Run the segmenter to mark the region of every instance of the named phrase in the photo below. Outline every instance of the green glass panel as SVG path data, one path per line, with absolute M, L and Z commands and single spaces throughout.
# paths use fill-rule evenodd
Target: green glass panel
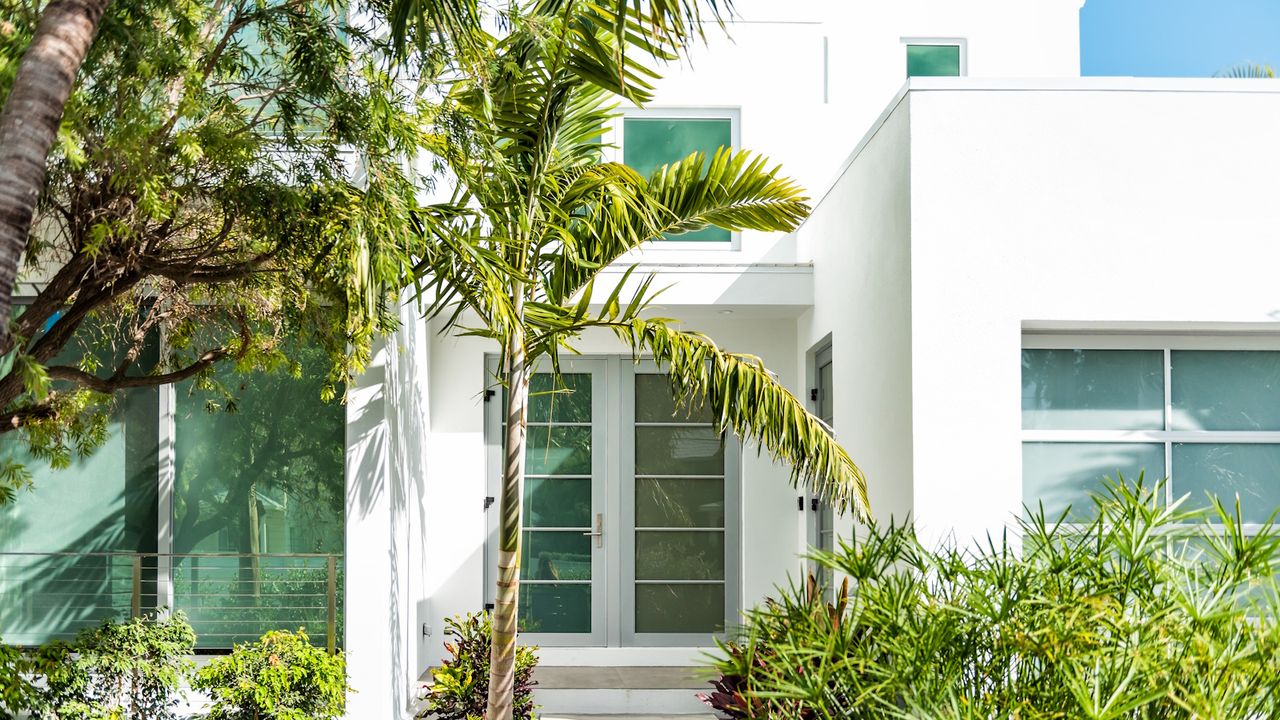
M 534 375 L 530 382 L 530 394 L 528 414 L 528 420 L 535 423 L 556 422 L 566 423 L 579 422 L 590 423 L 592 418 L 592 395 L 591 376 L 587 374 L 568 374 L 562 375 L 558 384 L 551 374 L 541 373 Z
M 1216 496 L 1228 510 L 1233 510 L 1238 495 L 1244 522 L 1257 523 L 1265 522 L 1280 506 L 1280 444 L 1242 444 L 1176 443 L 1173 447 L 1172 461 L 1174 470 L 1172 490 L 1175 498 L 1189 494 L 1185 507 L 1210 507 L 1209 495 Z
M 1162 350 L 1029 350 L 1022 351 L 1022 423 L 1024 429 L 1111 429 L 1163 429 L 1164 379 Z
M 958 45 L 907 45 L 907 73 L 909 77 L 945 76 L 955 77 L 960 75 L 960 49 Z
M 720 475 L 724 474 L 724 443 L 720 435 L 710 428 L 692 427 L 636 427 L 636 475 L 684 475 L 689 476 Z
M 725 622 L 725 589 L 723 584 L 638 584 L 636 588 L 636 614 L 635 621 L 637 633 L 711 633 L 724 631 Z
M 624 163 L 646 177 L 661 166 L 682 160 L 694 151 L 707 154 L 707 163 L 718 148 L 732 146 L 732 121 L 726 118 L 642 118 L 630 117 L 623 120 L 623 149 Z M 717 242 L 731 241 L 731 232 L 713 226 L 699 231 L 667 236 L 667 240 Z
M 635 393 L 636 421 L 641 423 L 652 422 L 698 422 L 710 424 L 713 417 L 709 406 L 705 405 L 690 406 L 686 405 L 677 407 L 667 375 L 640 373 L 635 376 Z
M 44 553 L 156 552 L 157 532 L 159 394 L 155 387 L 118 392 L 109 416 L 105 442 L 86 458 L 73 456 L 69 468 L 53 469 L 46 461 L 29 454 L 18 432 L 0 435 L 0 457 L 23 464 L 32 476 L 33 488 L 20 492 L 15 502 L 0 507 L 0 552 L 37 553 L 32 555 L 0 555 L 0 637 L 11 644 L 34 645 L 53 639 L 70 639 L 83 627 L 95 625 L 103 618 L 127 615 L 132 587 L 132 563 L 128 557 L 38 555 Z M 143 606 L 155 606 L 155 563 L 149 559 L 142 567 Z M 75 340 L 50 364 L 78 365 L 85 351 Z M 156 342 L 145 343 L 138 364 L 149 369 L 159 356 Z M 95 353 L 103 367 L 114 367 L 118 359 L 113 352 Z
M 219 369 L 217 377 L 232 394 L 231 400 L 196 389 L 190 381 L 175 387 L 175 434 L 174 551 L 178 553 L 238 553 L 247 555 L 343 552 L 345 492 L 345 409 L 339 402 L 325 403 L 319 397 L 329 361 L 319 348 L 301 347 L 290 350 L 303 366 L 300 378 L 283 373 L 236 374 L 229 368 Z M 178 596 L 175 604 L 188 610 L 226 605 L 231 598 L 262 597 L 269 590 L 266 565 L 280 560 L 244 557 L 229 560 L 226 568 L 191 568 L 191 598 Z M 224 631 L 238 619 L 249 636 L 274 628 L 270 623 L 229 609 L 217 627 L 196 625 L 202 647 L 227 647 L 233 636 Z M 311 601 L 324 608 L 324 596 Z
M 636 478 L 636 518 L 635 523 L 637 527 L 724 527 L 725 517 L 724 482 L 719 478 Z
M 567 531 L 524 531 L 522 543 L 522 567 L 525 578 L 535 580 L 590 580 L 592 576 L 591 569 L 591 538 L 583 535 L 583 530 Z
M 1134 483 L 1144 470 L 1147 484 L 1153 488 L 1156 481 L 1166 476 L 1163 444 L 1133 443 L 1035 443 L 1023 443 L 1023 502 L 1035 512 L 1042 502 L 1047 519 L 1055 519 L 1070 506 L 1072 511 L 1069 519 L 1078 520 L 1088 518 L 1094 509 L 1089 494 L 1101 492 L 1104 476 L 1116 480 L 1122 474 L 1127 483 Z
M 591 633 L 591 598 L 592 588 L 589 583 L 575 584 L 548 583 L 544 584 L 525 584 L 521 585 L 519 618 L 521 632 L 544 633 Z
M 588 426 L 533 426 L 528 428 L 526 443 L 526 475 L 589 475 L 592 471 L 592 429 Z
M 722 580 L 725 576 L 725 548 L 723 531 L 637 531 L 635 535 L 636 549 L 636 580 Z
M 1172 430 L 1246 431 L 1280 430 L 1280 352 L 1258 351 L 1171 351 L 1171 368 Z
M 535 478 L 526 478 L 525 485 L 524 520 L 526 527 L 589 527 L 591 523 L 591 480 L 587 478 Z

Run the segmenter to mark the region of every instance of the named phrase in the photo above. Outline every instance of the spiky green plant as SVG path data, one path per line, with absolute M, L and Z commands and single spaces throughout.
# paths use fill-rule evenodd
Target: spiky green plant
M 993 718 L 1122 720 L 1280 717 L 1280 620 L 1276 580 L 1280 559 L 1280 536 L 1269 522 L 1260 528 L 1243 526 L 1238 505 L 1230 510 L 1215 501 L 1209 510 L 1187 510 L 1185 500 L 1166 505 L 1162 485 L 1119 481 L 1095 498 L 1095 518 L 1085 525 L 1068 525 L 1037 510 L 1021 523 L 1021 547 L 1006 539 L 993 540 L 981 551 L 923 548 L 909 525 L 873 526 L 832 553 L 816 553 L 817 561 L 850 579 L 845 605 L 832 613 L 812 589 L 792 588 L 749 615 L 741 640 L 724 644 L 714 666 L 723 674 L 711 702 L 736 717 L 989 720 Z

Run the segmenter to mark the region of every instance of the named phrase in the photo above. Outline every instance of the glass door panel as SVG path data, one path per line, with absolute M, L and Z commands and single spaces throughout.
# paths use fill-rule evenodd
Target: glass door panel
M 730 518 L 726 490 L 726 439 L 709 427 L 711 418 L 706 407 L 677 407 L 672 401 L 668 378 L 663 374 L 637 372 L 634 377 L 634 430 L 629 477 L 632 482 L 623 495 L 629 509 L 632 549 L 624 558 L 626 583 L 632 601 L 622 620 L 630 644 L 706 644 L 712 635 L 724 632 L 734 599 L 728 591 L 735 552 L 727 543 Z
M 593 535 L 603 520 L 602 496 L 603 426 L 595 422 L 603 397 L 598 364 L 591 361 L 565 362 L 559 382 L 546 373 L 536 373 L 531 381 L 526 440 L 526 475 L 524 484 L 521 547 L 521 589 L 519 609 L 520 630 L 531 643 L 553 645 L 602 644 L 604 629 L 603 552 L 601 539 Z M 492 412 L 499 438 L 505 439 L 505 392 Z M 492 495 L 497 498 L 501 461 L 493 464 Z M 488 576 L 486 596 L 493 597 L 492 575 Z M 497 553 L 491 552 L 489 573 L 494 571 Z M 497 506 L 491 519 L 491 531 L 496 533 Z

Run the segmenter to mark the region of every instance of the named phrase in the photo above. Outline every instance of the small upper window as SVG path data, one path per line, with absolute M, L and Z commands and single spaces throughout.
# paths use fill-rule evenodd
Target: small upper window
M 907 77 L 957 77 L 962 75 L 961 67 L 962 53 L 960 44 L 922 44 L 907 44 Z
M 719 148 L 732 146 L 732 119 L 728 117 L 643 117 L 625 117 L 622 124 L 622 146 L 623 162 L 643 175 L 648 176 L 660 166 L 682 160 L 694 151 L 707 154 L 707 163 Z M 708 227 L 702 230 L 676 235 L 669 235 L 665 239 L 687 242 L 730 242 L 732 237 L 729 231 L 716 227 Z

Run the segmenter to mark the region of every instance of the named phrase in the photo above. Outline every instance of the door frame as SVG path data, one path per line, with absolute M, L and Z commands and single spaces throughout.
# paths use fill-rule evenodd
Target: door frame
M 592 514 L 604 513 L 603 547 L 592 553 L 592 633 L 520 633 L 529 643 L 549 647 L 712 647 L 716 638 L 725 638 L 738 620 L 741 606 L 742 504 L 741 443 L 732 432 L 724 437 L 725 539 L 725 632 L 715 633 L 635 633 L 635 475 L 635 390 L 635 374 L 662 374 L 659 366 L 649 358 L 635 363 L 629 355 L 581 355 L 560 358 L 562 372 L 592 373 L 592 468 Z M 493 508 L 486 507 L 483 602 L 490 606 L 496 594 L 497 533 L 498 515 L 496 508 L 502 465 L 502 389 L 496 378 L 498 356 L 486 353 L 484 440 L 486 453 L 485 494 L 495 499 Z

